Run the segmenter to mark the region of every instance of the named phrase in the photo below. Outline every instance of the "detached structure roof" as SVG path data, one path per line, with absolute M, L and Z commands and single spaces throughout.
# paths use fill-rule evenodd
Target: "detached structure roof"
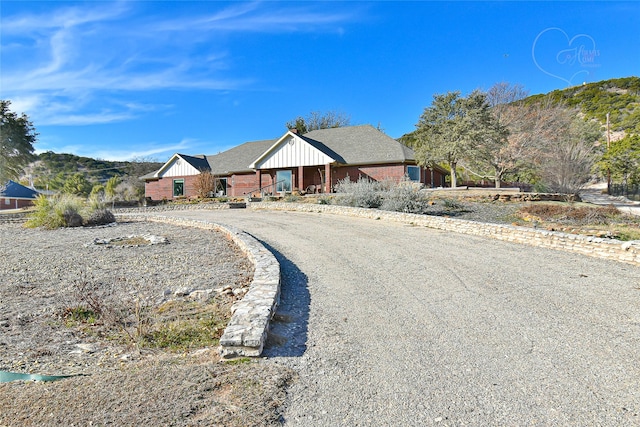
M 0 185 L 0 197 L 4 198 L 19 199 L 26 199 L 33 200 L 37 198 L 39 194 L 39 192 L 31 188 L 22 185 L 16 182 L 10 180 L 4 185 Z

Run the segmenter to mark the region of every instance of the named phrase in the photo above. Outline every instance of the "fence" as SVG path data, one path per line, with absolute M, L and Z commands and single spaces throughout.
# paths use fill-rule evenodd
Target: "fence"
M 631 185 L 623 184 L 611 184 L 609 187 L 609 194 L 615 196 L 624 196 L 632 200 L 636 200 L 640 201 L 640 185 L 636 184 Z

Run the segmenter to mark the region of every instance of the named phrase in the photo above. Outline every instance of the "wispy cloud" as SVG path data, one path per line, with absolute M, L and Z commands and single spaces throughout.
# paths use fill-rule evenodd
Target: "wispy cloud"
M 186 138 L 174 143 L 158 143 L 154 142 L 140 143 L 136 145 L 137 149 L 132 151 L 127 149 L 112 149 L 108 150 L 102 149 L 93 149 L 89 146 L 67 145 L 61 145 L 57 146 L 55 151 L 61 153 L 73 153 L 77 155 L 98 159 L 113 161 L 130 161 L 138 158 L 151 159 L 160 159 L 157 161 L 164 161 L 174 153 L 188 151 L 201 144 L 198 140 Z M 47 147 L 39 147 L 35 152 L 39 154 L 50 149 Z
M 12 100 L 14 108 L 25 112 L 40 125 L 85 125 L 132 120 L 157 109 L 167 109 L 166 105 L 140 107 L 138 93 L 160 90 L 179 90 L 233 91 L 254 88 L 259 81 L 253 76 L 233 70 L 233 55 L 218 35 L 229 33 L 339 31 L 341 25 L 353 19 L 351 15 L 324 11 L 312 4 L 284 5 L 276 3 L 238 3 L 222 7 L 216 2 L 207 3 L 216 10 L 205 15 L 193 9 L 180 9 L 181 15 L 156 15 L 146 2 L 117 2 L 87 3 L 80 6 L 60 7 L 54 3 L 46 11 L 15 14 L 5 12 L 0 16 L 3 64 L 0 75 L 2 81 L 1 98 Z

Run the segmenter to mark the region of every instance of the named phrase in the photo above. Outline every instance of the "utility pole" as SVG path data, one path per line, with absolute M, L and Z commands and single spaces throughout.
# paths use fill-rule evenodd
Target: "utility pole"
M 607 153 L 609 152 L 610 148 L 610 113 L 607 113 L 606 116 L 607 138 Z M 610 167 L 608 167 L 607 170 L 607 194 L 611 195 L 611 174 Z

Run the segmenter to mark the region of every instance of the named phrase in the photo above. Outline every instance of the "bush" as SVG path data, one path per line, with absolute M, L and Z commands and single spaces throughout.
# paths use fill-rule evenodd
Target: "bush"
M 403 181 L 396 185 L 390 188 L 385 194 L 381 209 L 391 211 L 410 213 L 423 213 L 426 211 L 428 201 L 421 196 L 419 188 L 415 186 L 410 182 L 406 181 Z
M 33 213 L 29 218 L 25 225 L 28 227 L 43 227 L 49 229 L 71 226 L 77 226 L 77 224 L 82 225 L 82 218 L 79 213 L 83 207 L 83 201 L 79 197 L 67 194 L 63 194 L 49 198 L 41 195 L 37 198 L 34 204 L 35 208 Z
M 88 217 L 86 221 L 86 225 L 93 226 L 110 224 L 111 223 L 116 222 L 116 219 L 112 212 L 106 209 L 100 209 L 92 212 Z
M 360 177 L 357 182 L 352 182 L 348 176 L 344 180 L 339 180 L 336 189 L 337 193 L 336 200 L 337 204 L 356 207 L 371 208 L 377 208 L 381 206 L 383 199 L 382 195 L 383 187 L 381 184 L 366 177 Z
M 78 227 L 84 225 L 85 221 L 89 225 L 95 225 L 115 222 L 115 218 L 111 212 L 107 211 L 98 203 L 94 200 L 87 203 L 80 197 L 67 194 L 62 194 L 48 198 L 42 195 L 37 198 L 35 202 L 35 210 L 30 216 L 25 225 L 28 227 L 43 227 L 47 229 L 54 229 L 62 227 Z M 83 219 L 88 217 L 87 222 Z

